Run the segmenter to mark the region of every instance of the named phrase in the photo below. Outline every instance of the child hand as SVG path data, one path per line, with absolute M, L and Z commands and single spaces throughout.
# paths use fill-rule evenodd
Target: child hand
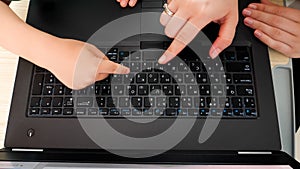
M 111 61 L 99 50 L 95 46 L 80 41 L 68 39 L 60 39 L 60 44 L 61 48 L 55 52 L 58 55 L 41 62 L 48 62 L 43 64 L 49 70 L 63 83 L 68 87 L 74 89 L 81 89 L 92 84 L 96 82 L 104 79 L 110 74 L 127 74 L 130 72 L 129 68 L 123 66 L 119 64 L 115 63 Z
M 117 0 L 117 2 L 119 2 L 122 8 L 123 6 L 124 8 L 127 7 L 128 4 L 130 7 L 134 7 L 136 4 L 138 0 Z
M 167 36 L 174 39 L 168 50 L 164 54 L 159 61 L 161 64 L 165 64 L 175 57 L 179 52 L 185 48 L 206 25 L 213 21 L 221 25 L 220 26 L 219 36 L 213 44 L 211 48 L 209 53 L 212 58 L 214 58 L 223 50 L 231 44 L 235 34 L 236 26 L 238 22 L 238 0 L 173 0 L 168 2 L 168 6 L 169 10 L 175 15 L 171 16 L 164 12 L 163 12 L 160 20 L 161 24 L 165 26 L 165 32 Z
M 244 24 L 255 30 L 254 35 L 259 39 L 270 47 L 284 54 L 289 57 L 294 58 L 300 58 L 300 10 L 293 9 L 276 5 L 267 0 L 262 0 L 261 4 L 257 3 L 253 3 L 248 6 L 248 8 L 244 9 L 243 14 L 246 18 L 244 20 Z

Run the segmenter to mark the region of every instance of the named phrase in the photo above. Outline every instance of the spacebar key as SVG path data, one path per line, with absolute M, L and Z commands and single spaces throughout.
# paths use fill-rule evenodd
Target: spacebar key
M 226 68 L 227 72 L 251 72 L 252 69 L 251 68 L 250 63 L 226 63 Z

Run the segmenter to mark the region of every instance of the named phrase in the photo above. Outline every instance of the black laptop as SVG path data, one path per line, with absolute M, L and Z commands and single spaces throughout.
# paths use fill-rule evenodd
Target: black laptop
M 212 164 L 225 165 L 284 165 L 297 168 L 298 163 L 286 154 L 281 151 L 280 137 L 267 47 L 255 38 L 252 30 L 243 25 L 241 16 L 233 44 L 220 54 L 219 59 L 209 59 L 208 52 L 211 42 L 215 40 L 219 29 L 218 25 L 211 23 L 172 61 L 165 65 L 158 64 L 157 60 L 168 47 L 172 40 L 163 35 L 163 27 L 158 23 L 164 1 L 160 0 L 147 0 L 139 1 L 136 7 L 122 9 L 115 0 L 63 0 L 30 0 L 27 22 L 35 27 L 60 37 L 77 39 L 91 43 L 107 55 L 110 60 L 130 67 L 131 71 L 130 75 L 113 75 L 81 90 L 72 90 L 66 87 L 51 73 L 20 58 L 19 63 L 5 141 L 5 149 L 0 154 L 0 159 L 4 161 L 27 162 L 46 162 L 65 165 L 83 163 L 90 165 L 97 163 L 146 164 L 191 164 L 208 165 Z M 240 11 L 250 3 L 255 0 L 238 1 Z

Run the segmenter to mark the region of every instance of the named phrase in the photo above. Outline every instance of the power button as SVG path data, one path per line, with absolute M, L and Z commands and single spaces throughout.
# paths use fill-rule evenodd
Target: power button
M 35 133 L 34 129 L 28 129 L 27 132 L 27 136 L 29 137 L 33 137 Z

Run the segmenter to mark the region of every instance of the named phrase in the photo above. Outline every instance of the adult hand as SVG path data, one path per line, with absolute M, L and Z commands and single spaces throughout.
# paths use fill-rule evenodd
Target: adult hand
M 99 50 L 95 46 L 80 41 L 68 39 L 59 39 L 60 48 L 56 52 L 58 57 L 54 58 L 45 59 L 39 62 L 48 62 L 41 65 L 46 65 L 46 68 L 52 72 L 58 79 L 68 87 L 74 89 L 81 89 L 92 84 L 96 82 L 104 79 L 110 74 L 127 74 L 131 71 L 126 67 L 111 61 Z
M 171 16 L 163 12 L 160 19 L 161 24 L 165 26 L 165 34 L 169 37 L 174 39 L 170 46 L 160 59 L 159 58 L 159 63 L 164 64 L 168 62 L 172 59 L 185 48 L 206 25 L 213 21 L 220 24 L 220 29 L 218 37 L 213 44 L 208 54 L 213 58 L 217 57 L 221 51 L 228 47 L 231 44 L 235 34 L 236 26 L 238 22 L 238 0 L 171 0 L 173 1 L 168 0 L 168 6 L 169 10 L 175 14 Z
M 254 33 L 255 36 L 270 47 L 284 54 L 289 57 L 294 58 L 300 58 L 300 10 L 293 9 L 276 5 L 267 0 L 262 0 L 261 3 L 254 3 L 250 4 L 247 8 L 243 10 L 243 14 L 246 18 L 244 20 L 244 24 L 255 30 Z
M 138 0 L 115 0 L 120 3 L 121 7 L 125 7 L 123 8 L 127 7 L 128 4 L 131 8 L 132 7 L 135 6 Z

